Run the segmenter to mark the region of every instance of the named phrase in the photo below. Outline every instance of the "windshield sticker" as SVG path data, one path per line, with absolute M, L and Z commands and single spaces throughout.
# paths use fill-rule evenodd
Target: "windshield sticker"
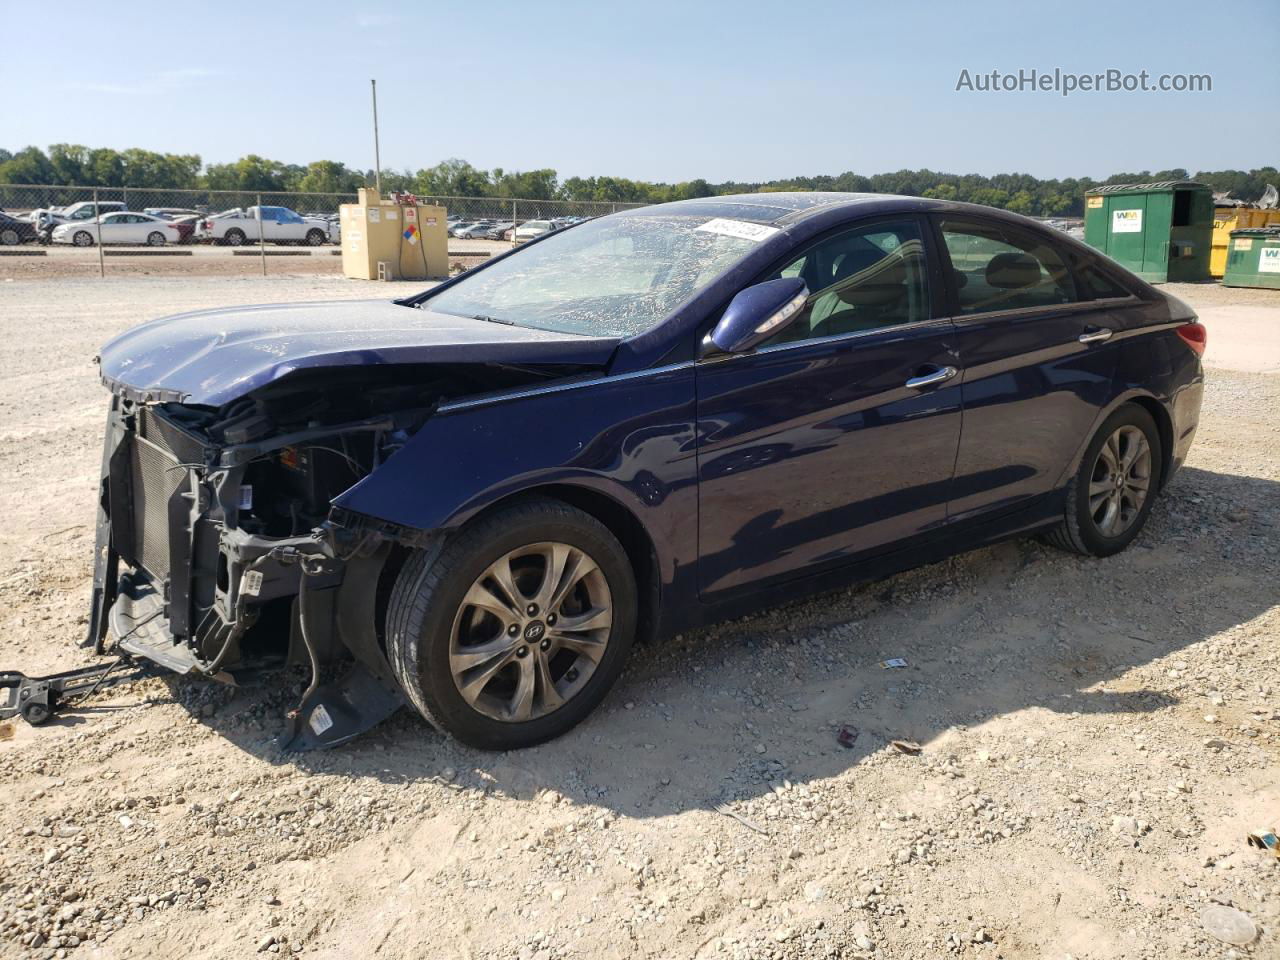
M 706 232 L 743 239 L 755 242 L 761 242 L 780 232 L 779 228 L 758 224 L 729 219 L 717 218 L 709 221 L 696 229 L 697 231 Z

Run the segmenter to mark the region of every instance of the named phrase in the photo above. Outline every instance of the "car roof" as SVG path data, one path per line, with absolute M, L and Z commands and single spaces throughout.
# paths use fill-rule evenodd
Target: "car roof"
M 702 216 L 744 220 L 774 225 L 790 223 L 818 212 L 868 201 L 902 200 L 907 201 L 920 199 L 883 194 L 843 192 L 798 191 L 787 192 L 726 195 L 672 202 L 627 212 L 649 215 Z

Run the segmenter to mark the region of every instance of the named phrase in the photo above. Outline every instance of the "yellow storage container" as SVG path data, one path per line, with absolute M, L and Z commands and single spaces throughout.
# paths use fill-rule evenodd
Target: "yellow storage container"
M 446 207 L 384 199 L 373 188 L 360 188 L 357 203 L 340 205 L 340 219 L 343 272 L 348 277 L 360 279 L 445 279 L 448 274 Z
M 1280 210 L 1264 210 L 1248 207 L 1231 207 L 1215 207 L 1214 216 L 1210 265 L 1210 275 L 1215 278 L 1222 278 L 1227 265 L 1230 237 L 1232 230 L 1260 227 L 1280 226 Z

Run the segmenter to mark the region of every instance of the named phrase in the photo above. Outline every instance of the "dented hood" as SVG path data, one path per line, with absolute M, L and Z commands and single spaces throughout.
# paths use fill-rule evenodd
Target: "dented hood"
M 532 365 L 604 366 L 620 340 L 545 331 L 432 312 L 383 300 L 300 303 L 217 309 L 182 314 L 138 325 L 110 341 L 100 351 L 102 379 L 114 391 L 134 398 L 218 406 L 297 370 L 328 367 L 428 363 L 482 363 Z

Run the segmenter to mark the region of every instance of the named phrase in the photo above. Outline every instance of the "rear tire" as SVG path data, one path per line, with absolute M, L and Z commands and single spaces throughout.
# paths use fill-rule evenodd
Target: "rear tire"
M 400 571 L 389 602 L 386 635 L 389 660 L 412 705 L 433 725 L 470 746 L 491 750 L 521 749 L 560 736 L 585 718 L 603 698 L 621 673 L 635 634 L 637 600 L 634 575 L 625 551 L 606 527 L 588 514 L 555 500 L 539 499 L 513 504 L 477 521 L 437 547 L 417 551 Z M 503 569 L 519 594 L 512 603 L 493 605 L 494 595 L 505 592 L 503 581 L 490 575 Z M 560 557 L 557 575 L 548 577 L 553 555 Z M 519 692 L 527 678 L 529 693 L 523 701 Z M 576 617 L 582 628 L 568 626 Z
M 10 246 L 17 245 L 22 241 L 17 230 L 9 228 L 0 231 L 0 245 Z
M 234 228 L 227 231 L 224 238 L 224 242 L 228 245 L 235 247 L 241 246 L 245 243 L 246 237 L 243 231 Z
M 166 237 L 162 232 L 154 231 L 147 236 L 147 242 L 149 246 L 163 246 L 166 242 Z
M 1160 485 L 1163 460 L 1159 432 L 1150 414 L 1137 404 L 1125 404 L 1110 415 L 1098 430 L 1082 458 L 1076 473 L 1067 486 L 1063 520 L 1043 537 L 1047 542 L 1063 550 L 1093 557 L 1107 557 L 1125 549 L 1145 526 Z

